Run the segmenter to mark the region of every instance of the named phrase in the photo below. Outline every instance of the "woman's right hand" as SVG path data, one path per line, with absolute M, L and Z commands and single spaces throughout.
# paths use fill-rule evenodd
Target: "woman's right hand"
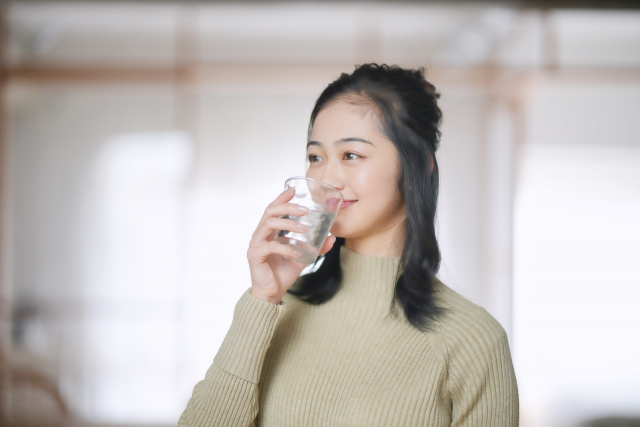
M 280 230 L 303 232 L 307 230 L 303 225 L 292 219 L 280 218 L 280 216 L 289 215 L 298 217 L 306 214 L 306 210 L 300 210 L 298 205 L 289 202 L 296 192 L 293 188 L 289 188 L 278 196 L 266 209 L 260 222 L 253 234 L 247 252 L 247 257 L 250 269 L 252 284 L 251 294 L 256 297 L 275 304 L 279 304 L 287 290 L 291 287 L 307 264 L 285 259 L 282 255 L 299 258 L 296 251 L 290 246 L 275 241 L 275 231 Z M 336 239 L 332 234 L 326 238 L 320 252 L 319 256 L 324 254 L 330 250 Z

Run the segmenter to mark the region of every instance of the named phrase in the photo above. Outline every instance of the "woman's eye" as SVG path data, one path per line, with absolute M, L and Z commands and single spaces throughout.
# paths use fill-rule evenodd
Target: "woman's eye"
M 363 157 L 359 155 L 351 152 L 345 152 L 344 154 L 343 152 L 343 157 L 347 160 L 354 160 L 358 158 L 359 158 Z M 322 161 L 322 158 L 316 155 L 311 154 L 307 156 L 308 160 L 312 163 L 315 162 Z M 354 156 L 352 157 L 347 157 L 349 156 Z
M 357 158 L 358 158 L 362 157 L 357 154 L 350 152 L 346 152 L 345 151 L 344 156 L 348 156 L 351 155 L 356 157 L 348 159 L 346 160 L 353 160 Z

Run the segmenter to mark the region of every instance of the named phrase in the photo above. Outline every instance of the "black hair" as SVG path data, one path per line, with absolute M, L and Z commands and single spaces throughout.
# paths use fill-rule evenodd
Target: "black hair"
M 438 167 L 435 156 L 440 140 L 439 126 L 442 115 L 437 103 L 439 96 L 434 86 L 425 80 L 423 66 L 416 70 L 405 69 L 392 65 L 370 63 L 357 66 L 351 74 L 343 73 L 325 88 L 317 100 L 309 124 L 309 136 L 318 113 L 332 102 L 343 101 L 371 108 L 379 129 L 396 147 L 401 162 L 397 185 L 406 207 L 405 241 L 396 276 L 396 283 L 390 309 L 391 313 L 396 314 L 395 303 L 400 305 L 408 322 L 421 331 L 432 330 L 432 323 L 444 310 L 435 303 L 434 279 L 440 264 L 441 257 L 435 231 L 435 219 L 439 182 Z M 313 272 L 301 276 L 287 292 L 310 304 L 321 304 L 331 299 L 339 291 L 342 280 L 342 273 L 340 265 L 340 249 L 346 239 L 337 237 L 332 249 L 316 260 L 314 266 L 322 260 L 322 264 Z

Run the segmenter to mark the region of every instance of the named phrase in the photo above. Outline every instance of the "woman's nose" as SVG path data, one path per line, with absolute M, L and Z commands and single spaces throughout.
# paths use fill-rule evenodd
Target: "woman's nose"
M 344 188 L 345 185 L 343 181 L 337 177 L 336 176 L 332 176 L 325 173 L 320 178 L 321 181 L 325 182 L 340 191 Z
M 330 159 L 324 166 L 321 170 L 321 176 L 318 178 L 322 181 L 332 186 L 340 191 L 345 187 L 345 183 L 343 178 L 342 173 L 339 162 L 335 162 Z

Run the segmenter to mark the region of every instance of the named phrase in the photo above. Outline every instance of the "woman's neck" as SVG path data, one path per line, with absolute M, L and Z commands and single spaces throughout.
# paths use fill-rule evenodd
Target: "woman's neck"
M 405 238 L 403 231 L 404 227 L 399 226 L 384 232 L 366 236 L 350 238 L 345 238 L 345 246 L 352 251 L 362 255 L 377 257 L 400 257 L 403 249 Z

